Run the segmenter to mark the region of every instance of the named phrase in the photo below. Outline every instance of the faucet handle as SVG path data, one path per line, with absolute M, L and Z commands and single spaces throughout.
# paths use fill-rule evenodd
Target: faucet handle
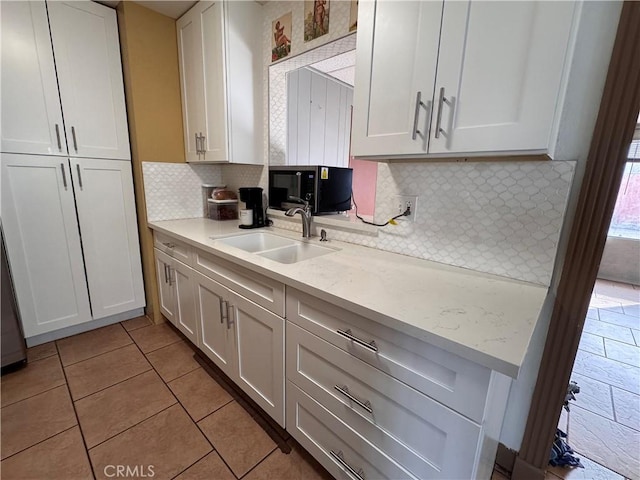
M 289 196 L 288 199 L 294 201 L 298 203 L 302 203 L 305 207 L 305 208 L 309 206 L 310 194 L 307 194 L 307 198 L 306 200 L 296 196 Z

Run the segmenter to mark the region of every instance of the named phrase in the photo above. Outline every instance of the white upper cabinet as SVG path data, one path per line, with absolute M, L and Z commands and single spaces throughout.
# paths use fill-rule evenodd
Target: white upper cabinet
M 11 2 L 1 2 L 2 33 L 1 38 L 1 108 L 2 112 L 1 133 L 1 148 L 3 152 L 54 155 L 67 155 L 67 151 L 53 55 L 48 26 L 46 7 L 44 2 Z
M 130 153 L 116 13 L 113 9 L 88 1 L 48 2 L 49 20 L 66 128 L 67 145 L 71 156 L 130 160 Z
M 200 1 L 177 21 L 177 29 L 182 100 L 184 137 L 187 161 L 224 162 L 255 164 L 263 164 L 262 79 L 262 7 L 255 2 L 225 2 Z
M 131 162 L 94 159 L 71 159 L 71 168 L 84 255 L 85 265 L 94 320 L 144 307 L 145 299 L 140 258 L 138 234 L 131 167 Z
M 353 154 L 357 156 L 416 156 L 479 155 L 506 153 L 546 153 L 549 148 L 550 136 L 554 124 L 574 15 L 575 2 L 515 1 L 494 1 L 393 2 L 392 1 L 360 2 L 354 110 Z
M 424 154 L 427 150 L 427 134 L 431 117 L 441 20 L 443 1 L 373 1 L 359 2 L 356 59 L 356 82 L 354 90 L 354 102 L 352 144 L 352 155 L 359 156 Z

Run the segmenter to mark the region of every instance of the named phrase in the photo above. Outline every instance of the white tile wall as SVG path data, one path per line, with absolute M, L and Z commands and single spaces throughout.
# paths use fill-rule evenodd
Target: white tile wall
M 198 165 L 179 163 L 143 162 L 143 171 L 146 203 L 147 207 L 147 217 L 149 221 L 157 221 L 184 218 L 195 218 L 203 216 L 203 208 L 201 184 L 223 184 L 222 169 L 220 165 Z

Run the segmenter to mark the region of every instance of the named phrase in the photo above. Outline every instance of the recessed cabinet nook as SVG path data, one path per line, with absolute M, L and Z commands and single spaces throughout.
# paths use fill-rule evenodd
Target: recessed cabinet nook
M 100 320 L 105 324 L 139 315 L 145 302 L 142 277 L 116 14 L 112 9 L 89 1 L 1 2 L 2 28 L 2 224 L 25 336 L 29 346 L 98 326 L 90 321 Z

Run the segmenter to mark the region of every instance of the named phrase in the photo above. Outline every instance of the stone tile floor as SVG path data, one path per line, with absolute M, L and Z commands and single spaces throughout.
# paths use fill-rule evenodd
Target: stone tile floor
M 571 404 L 571 413 L 563 413 L 558 426 L 568 434 L 568 443 L 589 465 L 591 473 L 578 470 L 552 469 L 555 475 L 572 472 L 568 478 L 640 479 L 640 287 L 598 280 L 592 295 L 590 306 L 573 369 L 572 378 L 581 388 L 576 401 Z
M 317 480 L 330 479 L 330 475 L 293 440 L 287 441 L 292 451 L 286 454 L 241 405 L 240 401 L 209 376 L 193 357 L 194 351 L 169 324 L 153 325 L 145 316 L 28 349 L 28 366 L 14 372 L 3 375 L 0 384 L 2 390 L 0 467 L 3 480 L 77 480 L 109 478 L 200 479 L 204 480 L 267 479 Z

